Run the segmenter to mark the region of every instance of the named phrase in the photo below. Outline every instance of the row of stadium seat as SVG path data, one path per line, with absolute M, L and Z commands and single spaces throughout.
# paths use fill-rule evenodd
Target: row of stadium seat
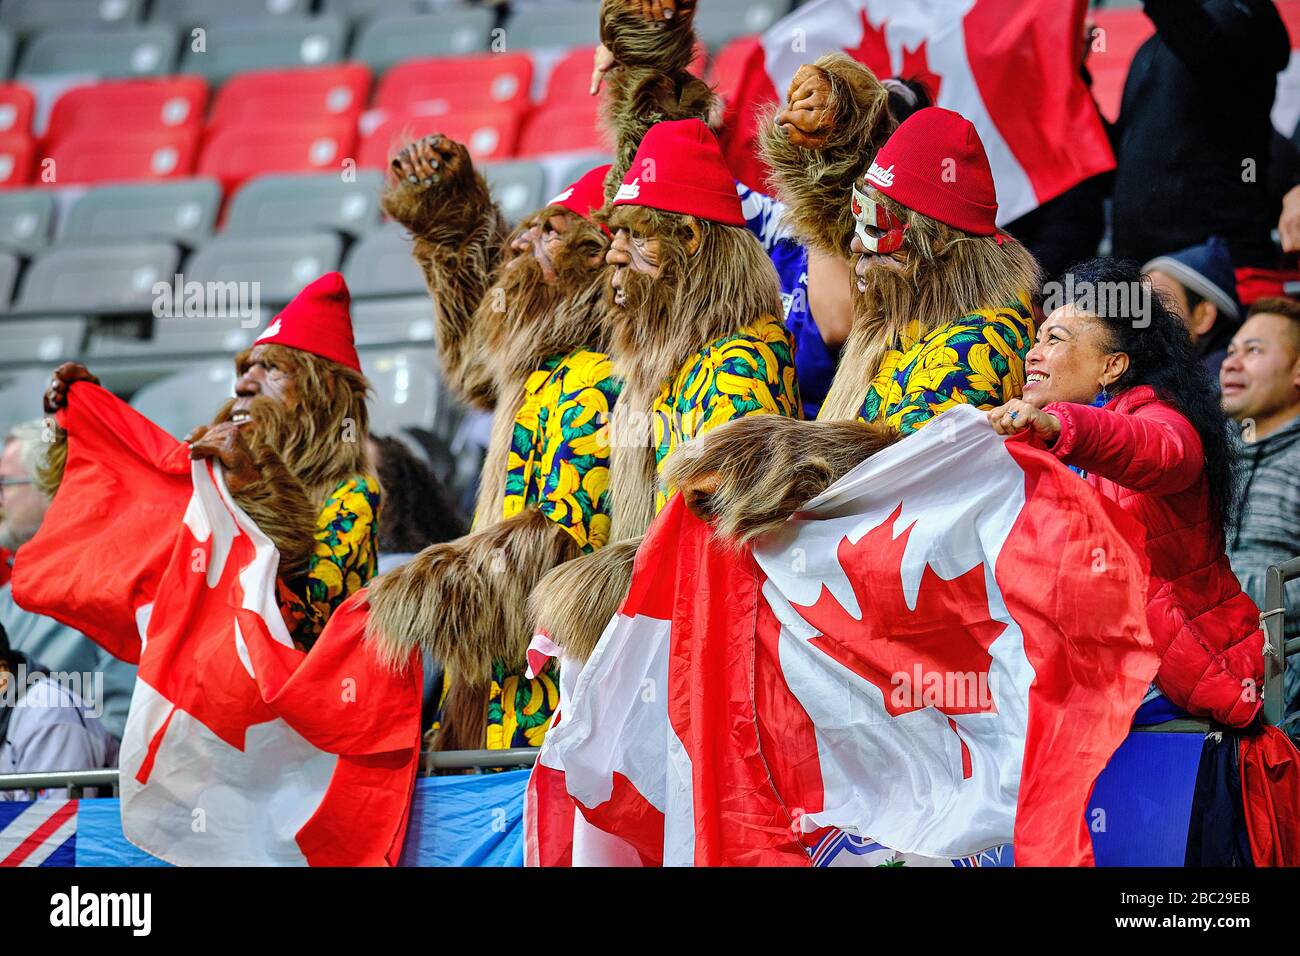
M 302 14 L 302 0 L 263 0 L 267 6 L 287 6 L 282 15 L 251 17 L 213 15 L 210 11 L 252 4 L 188 3 L 195 11 L 181 18 L 140 25 L 123 18 L 85 26 L 85 3 L 81 4 L 80 25 L 50 26 L 19 42 L 14 33 L 0 25 L 0 76 L 8 76 L 16 55 L 19 78 L 71 72 L 109 77 L 160 76 L 175 72 L 194 73 L 216 82 L 247 70 L 336 63 L 351 59 L 381 71 L 410 58 L 478 52 L 567 47 L 597 42 L 596 5 L 582 0 L 523 7 L 498 26 L 496 8 L 458 6 L 425 13 L 394 12 L 388 3 L 353 28 L 348 18 L 337 13 Z M 790 10 L 791 0 L 709 0 L 696 15 L 696 29 L 704 43 L 715 47 L 741 35 L 761 32 Z M 131 0 L 101 0 L 100 9 L 113 6 Z M 49 0 L 33 0 L 33 9 Z
M 223 84 L 209 107 L 209 85 L 199 76 L 107 81 L 69 86 L 58 95 L 42 125 L 34 93 L 21 83 L 0 84 L 0 188 L 32 184 L 41 186 L 142 179 L 166 179 L 196 173 L 218 177 L 228 192 L 250 175 L 267 171 L 339 170 L 349 158 L 363 168 L 383 168 L 393 145 L 407 137 L 439 130 L 467 143 L 476 161 L 491 161 L 569 151 L 592 151 L 606 148 L 597 125 L 597 98 L 588 95 L 593 47 L 580 47 L 551 62 L 544 83 L 538 82 L 539 69 L 528 53 L 507 53 L 410 60 L 387 71 L 371 91 L 371 71 L 362 63 L 244 73 Z M 740 69 L 757 40 L 742 37 L 720 50 L 709 65 L 702 49 L 695 66 L 725 93 L 739 81 Z M 534 108 L 531 90 L 539 85 L 539 103 Z

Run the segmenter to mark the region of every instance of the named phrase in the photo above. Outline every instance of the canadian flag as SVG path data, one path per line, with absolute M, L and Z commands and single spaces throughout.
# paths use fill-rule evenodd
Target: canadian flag
M 396 865 L 419 758 L 420 670 L 397 675 L 379 664 L 364 638 L 364 591 L 341 605 L 308 655 L 295 648 L 275 600 L 278 552 L 227 493 L 218 466 L 188 459 L 187 449 L 108 392 L 87 382 L 74 385 L 59 421 L 68 434 L 68 457 L 62 483 L 38 535 L 20 550 L 13 575 L 13 594 L 21 607 L 59 619 L 140 668 L 120 752 L 123 833 L 132 843 L 160 858 L 180 865 Z
M 762 184 L 767 174 L 756 153 L 758 115 L 769 104 L 781 102 L 798 67 L 830 52 L 845 52 L 882 77 L 918 78 L 929 90 L 937 105 L 960 113 L 976 126 L 989 157 L 998 195 L 1000 225 L 1014 220 L 1087 178 L 1113 169 L 1115 164 L 1101 117 L 1082 78 L 1083 26 L 1088 0 L 812 0 L 769 28 L 750 52 L 733 87 L 728 90 L 724 151 L 735 176 L 746 183 Z
M 566 691 L 533 773 L 527 807 L 526 860 L 535 864 L 809 865 L 818 843 L 836 830 L 901 853 L 951 861 L 1012 843 L 1018 865 L 1081 865 L 1093 861 L 1085 814 L 1094 781 L 1122 740 L 1159 664 L 1146 625 L 1147 570 L 1133 522 L 1042 449 L 996 436 L 980 412 L 961 405 L 847 474 L 752 552 L 727 548 L 675 498 L 656 520 L 638 553 L 629 595 L 584 668 L 564 670 Z

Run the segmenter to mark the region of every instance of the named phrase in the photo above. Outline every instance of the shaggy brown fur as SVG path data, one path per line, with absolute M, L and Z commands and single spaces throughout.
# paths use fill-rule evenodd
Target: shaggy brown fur
M 484 297 L 507 246 L 506 221 L 492 199 L 485 178 L 473 168 L 464 145 L 453 144 L 454 163 L 444 165 L 444 175 L 439 185 L 424 186 L 390 175 L 380 200 L 383 211 L 410 231 L 414 241 L 413 254 L 423 270 L 436 315 L 438 345 L 446 381 L 466 402 L 489 411 L 494 406 L 494 384 L 489 368 L 482 361 L 483 352 L 474 313 Z
M 565 657 L 584 663 L 595 648 L 608 622 L 615 616 L 625 597 L 630 583 L 635 556 L 641 541 L 640 536 L 615 543 L 554 568 L 541 578 L 530 599 L 530 611 L 536 630 L 547 633 L 563 650 Z
M 415 645 L 442 661 L 455 681 L 486 689 L 494 659 L 513 669 L 522 668 L 531 634 L 527 616 L 528 594 L 545 572 L 580 553 L 575 539 L 538 510 L 528 509 L 515 516 L 451 542 L 432 545 L 404 565 L 380 577 L 369 589 L 368 635 L 376 642 L 381 660 L 398 670 L 408 665 Z
M 693 15 L 679 16 L 670 21 L 648 22 L 641 13 L 638 0 L 603 0 L 600 12 L 601 42 L 613 52 L 616 64 L 607 75 L 602 110 L 605 128 L 612 132 L 615 145 L 612 167 L 606 179 L 606 197 L 613 195 L 629 169 L 635 153 L 647 129 L 658 122 L 695 118 L 707 122 L 720 103 L 708 85 L 688 71 L 694 55 Z
M 779 527 L 810 500 L 865 459 L 900 439 L 898 431 L 885 425 L 856 422 L 806 422 L 773 415 L 759 415 L 728 422 L 678 449 L 666 463 L 662 478 L 666 486 L 679 488 L 692 512 L 714 522 L 718 538 L 742 545 Z
M 822 420 L 851 419 L 857 415 L 884 353 L 899 340 L 905 324 L 918 322 L 921 336 L 979 309 L 1000 307 L 1027 295 L 1033 300 L 1040 294 L 1041 276 L 1036 260 L 1019 242 L 1004 234 L 1000 245 L 995 237 L 976 237 L 909 210 L 872 189 L 869 193 L 910 224 L 903 248 L 906 254 L 900 269 L 875 266 L 866 273 L 867 292 L 854 291 L 854 322 L 826 400 L 818 416 Z
M 797 236 L 806 244 L 836 256 L 848 257 L 854 226 L 850 205 L 852 184 L 865 173 L 875 155 L 897 125 L 888 111 L 888 93 L 869 68 L 842 54 L 826 54 L 812 64 L 826 75 L 831 88 L 830 128 L 826 145 L 816 150 L 793 145 L 773 119 L 784 106 L 772 106 L 760 126 L 760 146 L 763 158 L 771 170 L 770 180 L 777 198 L 787 205 L 786 219 Z
M 637 206 L 615 206 L 608 220 L 612 229 L 628 229 L 631 234 L 658 238 L 660 275 L 656 280 L 629 268 L 625 274 L 627 303 L 621 308 L 610 306 L 611 337 L 616 371 L 625 384 L 611 419 L 611 461 L 612 541 L 643 535 L 653 517 L 656 480 L 651 410 L 664 384 L 694 356 L 717 339 L 736 332 L 766 316 L 782 316 L 779 282 L 772 264 L 755 239 L 744 229 Z M 699 247 L 691 252 L 692 222 L 699 224 Z

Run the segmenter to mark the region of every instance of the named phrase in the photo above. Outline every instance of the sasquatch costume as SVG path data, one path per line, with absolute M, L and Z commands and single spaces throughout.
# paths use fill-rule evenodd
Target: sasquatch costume
M 921 427 L 956 403 L 991 409 L 1022 393 L 1025 357 L 1033 341 L 1033 300 L 1039 293 L 1038 267 L 1024 247 L 995 227 L 996 195 L 988 161 L 974 126 L 954 112 L 929 107 L 908 118 L 882 147 L 852 197 L 857 273 L 853 327 L 818 422 L 743 422 L 717 430 L 688 456 L 677 456 L 667 467 L 664 478 L 684 491 L 694 511 L 713 520 L 724 537 L 745 540 L 772 530 L 809 499 L 881 447 Z
M 447 380 L 469 402 L 494 409 L 492 433 L 482 470 L 473 531 L 457 540 L 428 547 L 411 561 L 379 578 L 369 590 L 369 632 L 389 661 L 400 666 L 419 647 L 445 665 L 444 696 L 431 746 L 438 750 L 539 746 L 557 697 L 554 672 L 524 677 L 525 653 L 532 633 L 525 618 L 528 592 L 542 574 L 559 563 L 604 545 L 610 531 L 608 420 L 619 390 L 605 344 L 603 258 L 609 240 L 588 217 L 603 201 L 604 166 L 590 171 L 526 220 L 508 242 L 482 176 L 473 169 L 463 147 L 445 139 L 440 142 L 439 182 L 428 185 L 391 181 L 383 196 L 384 207 L 413 233 L 415 255 L 425 272 L 437 313 L 440 355 Z M 563 217 L 563 232 L 554 228 L 555 217 Z
M 600 551 L 556 568 L 541 581 L 533 595 L 538 629 L 550 635 L 567 660 L 584 661 L 626 592 L 633 556 L 645 529 L 673 491 L 659 482 L 663 464 L 677 447 L 727 422 L 748 417 L 798 417 L 799 402 L 791 339 L 782 321 L 779 287 L 774 269 L 757 240 L 746 229 L 734 184 L 713 134 L 698 119 L 662 123 L 649 130 L 605 217 L 615 237 L 607 260 L 616 266 L 610 281 L 612 348 L 616 370 L 624 384 L 611 426 L 612 543 Z
M 352 333 L 349 292 L 340 273 L 325 274 L 304 288 L 271 322 L 251 346 L 236 357 L 236 373 L 242 378 L 252 366 L 287 376 L 289 398 L 284 402 L 263 394 L 237 394 L 222 407 L 208 427 L 195 430 L 188 440 L 197 441 L 210 427 L 233 422 L 248 453 L 246 470 L 226 475 L 232 497 L 279 551 L 278 601 L 294 641 L 302 649 L 310 649 L 335 609 L 350 595 L 364 587 L 377 571 L 376 535 L 381 492 L 365 455 L 368 432 L 367 382 L 361 370 Z M 66 434 L 51 449 L 40 481 L 49 495 L 56 492 L 66 460 Z

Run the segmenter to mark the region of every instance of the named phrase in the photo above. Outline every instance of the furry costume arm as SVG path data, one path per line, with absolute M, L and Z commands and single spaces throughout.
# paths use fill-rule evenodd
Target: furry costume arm
M 638 537 L 610 544 L 599 550 L 567 562 L 548 572 L 534 587 L 529 602 L 534 631 L 546 633 L 563 651 L 563 657 L 585 662 L 594 650 L 607 624 L 617 613 L 627 595 L 635 557 L 642 538 Z
M 378 643 L 380 658 L 399 669 L 411 659 L 412 652 L 425 650 L 444 665 L 455 680 L 481 685 L 489 681 L 493 660 L 505 660 L 509 666 L 522 666 L 531 636 L 527 612 L 528 595 L 543 573 L 579 554 L 577 542 L 568 532 L 533 508 L 451 542 L 432 545 L 404 565 L 381 576 L 370 586 L 367 634 Z
M 708 85 L 688 71 L 694 55 L 693 5 L 669 21 L 647 19 L 640 0 L 602 0 L 600 15 L 600 40 L 613 56 L 614 66 L 608 71 L 602 113 L 606 128 L 614 133 L 615 145 L 613 165 L 606 179 L 606 197 L 612 196 L 627 172 L 645 132 L 655 123 L 691 118 L 707 121 L 720 103 Z
M 850 203 L 852 183 L 864 175 L 876 153 L 895 126 L 888 109 L 888 92 L 868 68 L 843 54 L 827 54 L 800 68 L 791 83 L 784 109 L 774 110 L 768 122 L 760 125 L 760 145 L 763 159 L 772 171 L 770 180 L 778 198 L 788 207 L 787 219 L 798 238 L 807 245 L 846 259 L 854 230 Z
M 757 415 L 723 424 L 704 436 L 681 447 L 665 463 L 662 478 L 664 485 L 681 491 L 693 513 L 714 522 L 718 536 L 744 544 L 775 529 L 809 501 L 865 459 L 900 439 L 897 431 L 884 425 L 844 421 L 805 422 L 774 415 Z
M 475 323 L 475 311 L 487 293 L 506 246 L 507 231 L 504 217 L 492 199 L 484 176 L 474 169 L 466 147 L 440 135 L 431 136 L 410 145 L 398 155 L 380 199 L 384 212 L 409 230 L 414 240 L 413 254 L 422 269 L 435 310 L 440 357 L 448 382 L 467 402 L 490 411 L 495 401 L 493 381 L 479 345 L 483 332 Z

